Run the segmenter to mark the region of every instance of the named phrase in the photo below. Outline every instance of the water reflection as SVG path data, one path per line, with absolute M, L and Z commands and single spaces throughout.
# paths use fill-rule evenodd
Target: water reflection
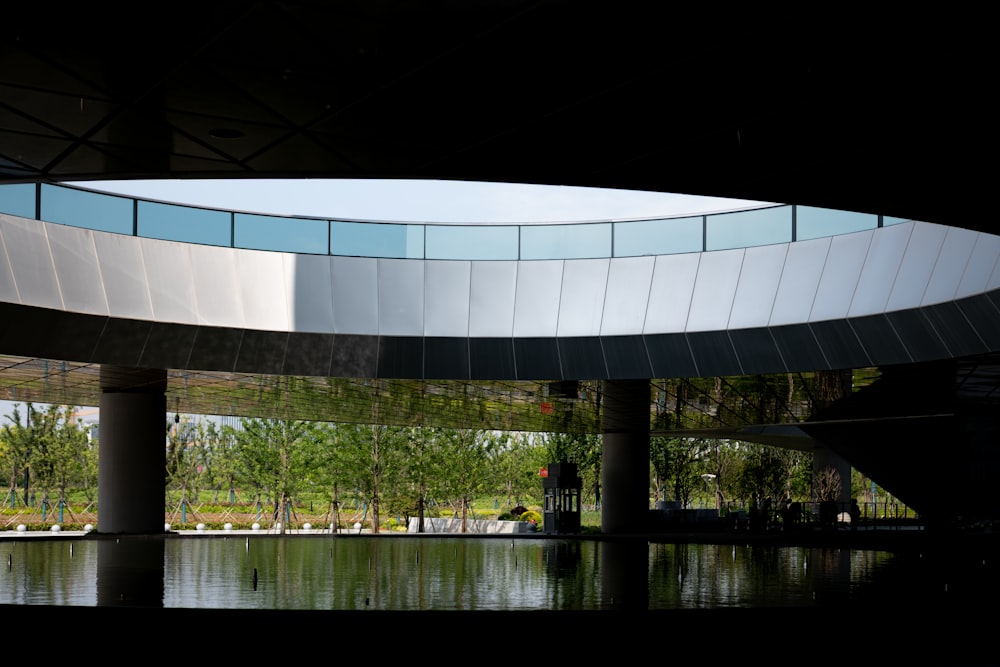
M 105 539 L 97 541 L 96 596 L 98 606 L 160 606 L 164 599 L 164 579 L 163 575 L 165 548 L 165 540 L 153 538 Z M 72 542 L 73 554 L 88 542 Z M 50 551 L 46 558 L 54 558 L 59 552 Z M 85 573 L 91 570 L 81 570 Z
M 890 562 L 892 555 L 886 552 L 761 546 L 704 545 L 669 544 L 652 546 L 649 589 L 661 591 L 663 601 L 680 608 L 807 606 L 832 601 L 850 599 L 856 578 L 859 582 L 867 573 L 876 573 Z
M 789 546 L 649 543 L 641 540 L 609 540 L 344 536 L 330 537 L 300 536 L 198 537 L 0 541 L 0 551 L 8 565 L 0 586 L 0 604 L 291 610 L 633 610 L 768 607 L 813 607 L 900 594 L 898 587 L 888 583 L 901 561 L 890 552 Z M 921 585 L 909 587 L 919 595 Z

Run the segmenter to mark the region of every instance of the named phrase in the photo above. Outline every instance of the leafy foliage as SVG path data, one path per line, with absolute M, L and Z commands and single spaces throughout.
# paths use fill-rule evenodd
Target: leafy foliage
M 304 488 L 312 462 L 315 458 L 318 439 L 316 426 L 309 422 L 283 420 L 243 419 L 239 430 L 230 431 L 238 451 L 234 477 L 249 487 L 259 489 L 272 496 L 274 503 L 274 521 L 281 524 L 282 533 L 286 527 L 285 517 L 288 512 L 290 502 L 296 493 Z
M 21 500 L 25 506 L 33 504 L 32 498 L 40 491 L 42 499 L 49 499 L 50 494 L 64 500 L 71 488 L 92 489 L 96 473 L 96 452 L 83 429 L 73 418 L 71 409 L 64 406 L 50 405 L 40 410 L 28 403 L 23 420 L 19 405 L 15 405 L 6 425 L 0 431 L 0 468 L 8 474 L 11 505 Z M 19 498 L 14 492 L 20 481 L 24 494 Z
M 689 504 L 696 489 L 701 489 L 704 484 L 701 475 L 708 473 L 709 466 L 706 457 L 706 441 L 699 439 L 653 437 L 650 442 L 650 455 L 651 465 L 655 473 L 654 483 L 658 488 L 662 497 L 668 496 L 683 507 Z
M 560 430 L 540 433 L 381 424 L 386 411 L 409 411 L 414 400 L 450 400 L 448 396 L 424 397 L 398 392 L 396 383 L 378 383 L 382 398 L 369 404 L 356 423 L 341 424 L 271 419 L 247 419 L 234 428 L 188 417 L 167 420 L 165 427 L 165 477 L 170 495 L 196 504 L 200 495 L 211 493 L 210 503 L 262 500 L 271 507 L 273 521 L 283 523 L 301 495 L 322 499 L 334 514 L 352 500 L 375 531 L 386 524 L 385 515 L 404 526 L 410 517 L 441 514 L 469 517 L 474 501 L 491 500 L 496 516 L 517 505 L 528 505 L 542 498 L 538 470 L 553 462 L 575 462 L 584 482 L 583 504 L 598 506 L 603 439 L 575 422 L 585 412 L 583 399 L 565 398 L 567 419 Z M 747 505 L 767 499 L 809 500 L 812 492 L 826 494 L 822 473 L 813 482 L 811 454 L 736 441 L 666 436 L 659 432 L 650 441 L 651 499 L 673 499 L 683 507 L 714 494 L 716 507 Z M 8 477 L 12 501 L 28 504 L 35 493 L 59 495 L 93 491 L 98 451 L 66 407 L 40 410 L 29 404 L 25 416 L 17 407 L 0 432 L 0 468 Z M 657 411 L 653 426 L 696 423 L 708 425 L 726 418 L 779 417 L 801 402 L 806 385 L 799 376 L 769 378 L 670 380 L 656 391 Z M 866 493 L 867 487 L 852 479 L 852 487 Z M 347 391 L 349 386 L 334 385 L 330 390 Z M 21 486 L 24 496 L 13 494 Z

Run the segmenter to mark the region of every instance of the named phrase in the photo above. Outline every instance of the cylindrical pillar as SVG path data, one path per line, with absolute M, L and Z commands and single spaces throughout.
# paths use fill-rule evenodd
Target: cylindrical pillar
M 648 380 L 617 380 L 604 382 L 602 400 L 602 424 L 603 436 L 602 459 L 602 532 L 609 534 L 620 534 L 643 531 L 648 526 L 650 453 L 649 445 L 650 387 Z
M 166 371 L 161 369 L 140 369 L 112 366 L 101 366 L 101 383 L 98 473 L 98 531 L 107 534 L 155 534 L 164 532 L 164 510 L 165 488 L 164 476 L 166 407 Z

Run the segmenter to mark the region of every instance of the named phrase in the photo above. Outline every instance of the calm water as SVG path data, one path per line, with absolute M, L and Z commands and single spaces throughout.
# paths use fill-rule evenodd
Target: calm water
M 666 609 L 777 607 L 811 607 L 848 602 L 872 603 L 906 594 L 918 598 L 975 589 L 992 578 L 984 573 L 975 584 L 946 581 L 947 573 L 916 569 L 920 564 L 889 552 L 825 548 L 600 541 L 551 538 L 346 537 L 204 536 L 199 537 L 0 541 L 0 553 L 6 566 L 0 576 L 0 605 L 141 606 L 218 609 L 401 610 L 595 610 L 619 608 Z

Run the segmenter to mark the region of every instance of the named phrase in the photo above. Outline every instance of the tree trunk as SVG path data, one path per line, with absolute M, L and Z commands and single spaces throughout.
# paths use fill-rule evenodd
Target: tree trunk
M 423 490 L 421 490 L 420 496 L 418 499 L 418 522 L 417 533 L 424 533 L 424 503 Z
M 287 523 L 286 518 L 288 515 L 288 497 L 283 494 L 280 498 L 278 508 L 279 508 L 278 513 L 277 525 L 279 526 L 278 534 L 283 535 L 286 533 L 287 528 L 286 523 Z

